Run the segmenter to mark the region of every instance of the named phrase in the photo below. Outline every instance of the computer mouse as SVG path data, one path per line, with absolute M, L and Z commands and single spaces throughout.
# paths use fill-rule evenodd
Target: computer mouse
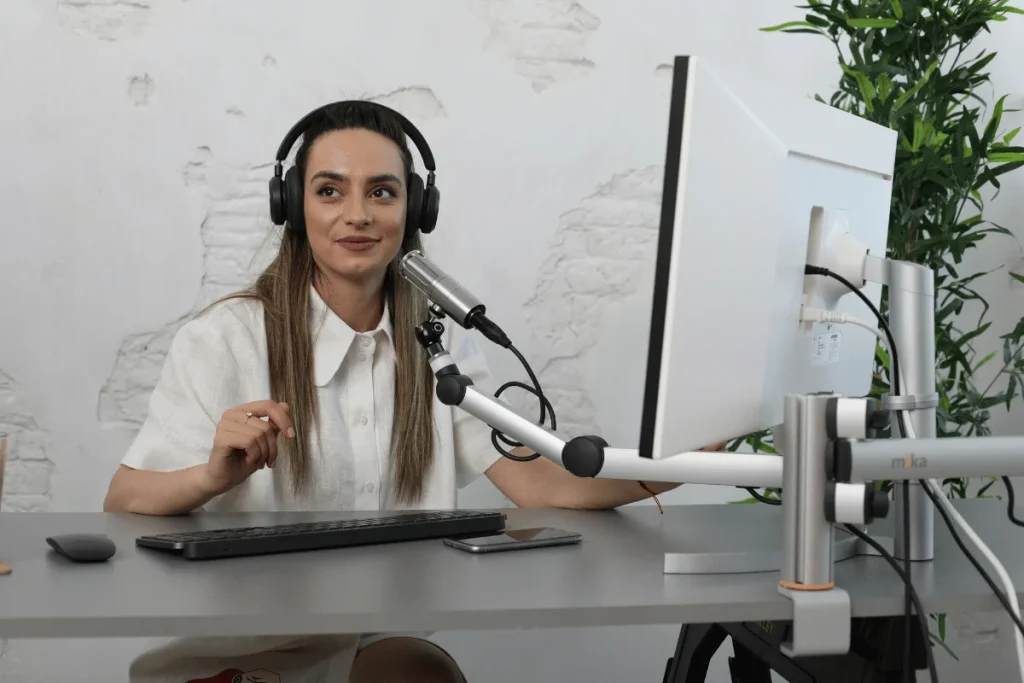
M 103 534 L 86 534 L 66 534 L 47 537 L 46 541 L 57 553 L 75 562 L 99 562 L 106 561 L 115 554 L 116 546 L 110 538 Z

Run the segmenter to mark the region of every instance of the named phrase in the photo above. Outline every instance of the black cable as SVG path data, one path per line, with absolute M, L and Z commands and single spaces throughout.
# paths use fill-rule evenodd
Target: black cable
M 519 359 L 533 385 L 532 387 L 524 383 L 516 381 L 507 382 L 497 389 L 494 395 L 495 400 L 506 390 L 510 388 L 520 388 L 536 396 L 540 403 L 540 416 L 539 425 L 544 426 L 549 412 L 551 419 L 550 430 L 555 430 L 557 426 L 555 412 L 552 405 L 543 393 L 538 380 L 532 368 L 521 352 L 510 344 L 507 348 Z M 515 455 L 501 446 L 499 441 L 514 449 L 525 445 L 510 438 L 496 429 L 492 429 L 491 441 L 497 451 L 508 459 L 518 462 L 528 462 L 543 456 L 537 452 L 526 456 Z
M 780 500 L 768 498 L 759 493 L 755 489 L 748 487 L 743 487 L 751 496 L 761 503 L 778 506 L 782 504 Z
M 904 679 L 905 683 L 912 683 L 915 677 L 911 670 L 911 656 L 909 644 L 911 633 L 910 619 L 913 595 L 915 594 L 910 578 L 910 521 L 909 494 L 909 481 L 903 480 L 903 526 L 904 548 L 903 568 L 907 578 L 905 589 L 905 609 L 904 636 L 906 645 L 903 652 Z M 918 607 L 919 615 L 924 618 L 923 611 Z
M 1008 502 L 1008 507 L 1007 512 L 1009 520 L 1015 525 L 1024 527 L 1024 522 L 1016 517 L 1014 512 L 1015 506 L 1015 496 L 1012 484 L 1010 478 L 1007 476 L 1003 476 L 1002 480 L 1007 490 Z
M 956 526 L 946 511 L 938 501 L 935 495 L 924 481 L 920 481 L 921 486 L 930 499 L 942 518 L 957 546 L 982 577 L 999 600 L 1020 632 L 1024 635 L 1024 623 L 1015 613 L 1007 597 L 966 546 L 957 531 Z
M 938 679 L 933 650 L 928 629 L 926 613 L 923 608 L 916 590 L 913 586 L 909 575 L 899 564 L 895 558 L 874 539 L 853 525 L 845 524 L 844 528 L 863 542 L 869 545 L 885 559 L 900 577 L 911 597 L 912 603 L 917 612 L 919 622 L 926 649 L 926 656 L 931 682 L 937 683 Z M 904 663 L 906 675 L 909 664 L 905 658 Z M 905 645 L 905 652 L 909 652 L 909 640 Z

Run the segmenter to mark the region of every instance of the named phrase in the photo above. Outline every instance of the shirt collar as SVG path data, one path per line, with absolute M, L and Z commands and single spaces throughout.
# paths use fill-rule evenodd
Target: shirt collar
M 376 329 L 365 333 L 357 333 L 330 309 L 315 288 L 311 288 L 311 323 L 314 337 L 313 344 L 314 378 L 317 385 L 322 387 L 329 383 L 336 373 L 357 337 L 369 337 L 379 340 L 382 334 L 393 344 L 393 332 L 391 318 L 386 298 L 382 318 Z

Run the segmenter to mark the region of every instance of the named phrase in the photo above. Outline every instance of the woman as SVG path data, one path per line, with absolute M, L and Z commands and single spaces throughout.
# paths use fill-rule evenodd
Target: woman
M 413 331 L 427 316 L 427 301 L 394 272 L 405 251 L 421 248 L 416 226 L 407 225 L 407 202 L 413 163 L 402 126 L 393 112 L 368 102 L 334 104 L 309 121 L 295 158 L 302 196 L 301 213 L 284 232 L 278 255 L 250 289 L 216 303 L 181 328 L 172 343 L 143 427 L 113 477 L 103 509 L 161 515 L 179 514 L 195 510 L 375 510 L 385 508 L 454 508 L 456 490 L 483 474 L 517 506 L 607 509 L 635 501 L 674 485 L 577 478 L 543 458 L 521 463 L 501 457 L 490 442 L 490 428 L 460 410 L 443 406 L 434 396 L 433 376 Z M 344 635 L 318 638 L 177 639 L 141 656 L 131 665 L 132 682 L 184 683 L 190 680 L 246 680 L 246 672 L 259 672 L 258 679 L 297 683 L 464 680 L 455 662 L 437 646 L 416 637 Z M 446 345 L 461 370 L 483 389 L 493 391 L 484 357 L 467 332 L 449 324 Z

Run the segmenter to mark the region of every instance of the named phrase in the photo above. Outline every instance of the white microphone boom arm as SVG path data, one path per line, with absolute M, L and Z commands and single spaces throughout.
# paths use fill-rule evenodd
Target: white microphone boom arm
M 610 448 L 605 440 L 594 435 L 580 436 L 565 441 L 549 430 L 522 417 L 495 399 L 477 390 L 469 377 L 461 373 L 441 342 L 445 327 L 437 319 L 420 324 L 416 331 L 417 339 L 427 353 L 430 365 L 437 380 L 436 395 L 443 404 L 459 408 L 579 477 L 590 477 L 680 483 L 731 485 L 743 487 L 781 487 L 783 478 L 781 458 L 754 454 L 706 452 L 687 452 L 660 459 L 640 458 L 637 449 Z

